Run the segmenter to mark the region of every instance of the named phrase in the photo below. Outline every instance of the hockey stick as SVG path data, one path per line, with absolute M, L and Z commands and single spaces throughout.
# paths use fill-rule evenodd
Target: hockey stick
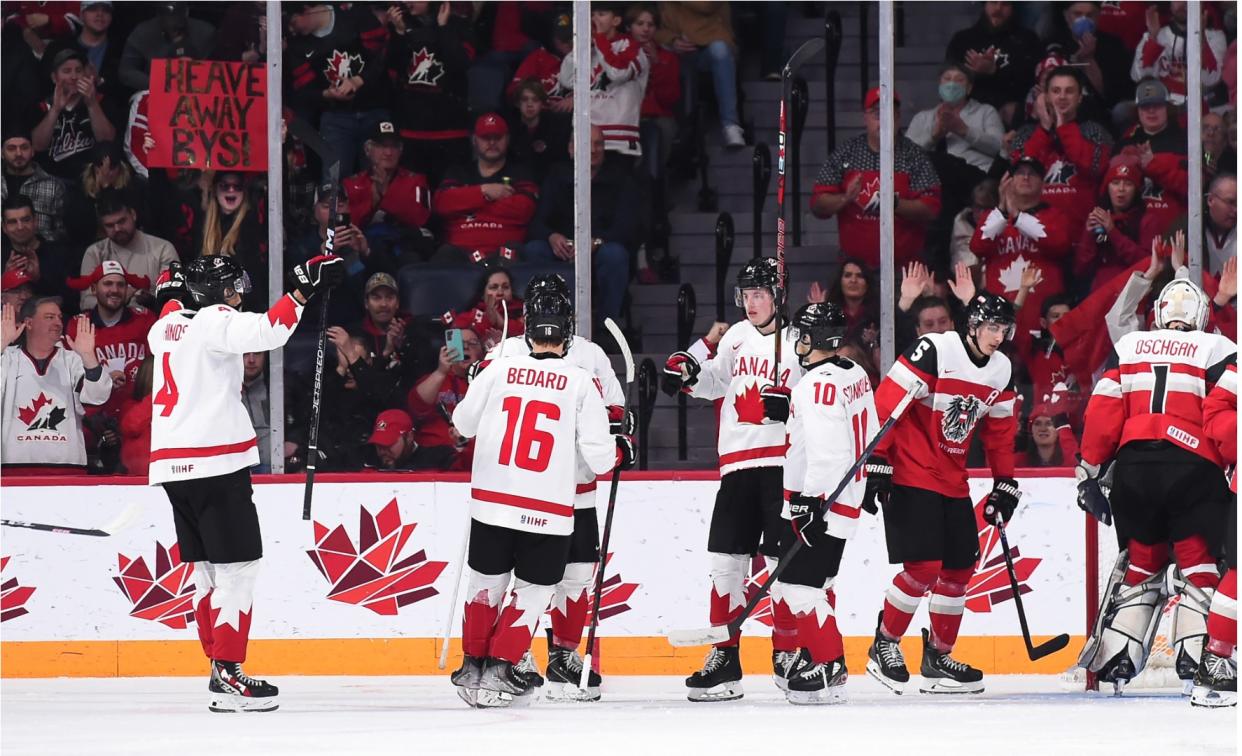
M 796 539 L 792 547 L 780 557 L 778 565 L 761 587 L 751 598 L 738 617 L 727 625 L 704 628 L 672 631 L 666 636 L 670 644 L 677 647 L 709 645 L 723 642 L 740 632 L 741 627 L 764 597 L 768 595 L 772 588 L 804 544 L 801 539 Z M 907 392 L 855 462 L 850 467 L 832 493 L 825 497 L 823 506 L 829 506 L 843 491 L 883 439 L 901 417 L 922 384 L 916 383 Z
M 1029 659 L 1034 661 L 1056 652 L 1067 646 L 1069 641 L 1069 634 L 1061 634 L 1037 646 L 1033 644 L 1021 598 L 1021 593 L 1013 561 L 1007 540 L 1005 525 L 998 522 L 995 526 L 999 533 L 1014 601 Z
M 591 621 L 588 632 L 583 668 L 578 688 L 584 691 L 588 686 L 595 646 L 608 548 L 621 472 L 620 465 L 613 471 L 603 533 L 600 544 L 599 556 L 593 592 L 593 608 Z M 631 405 L 635 373 L 634 360 L 630 347 L 621 330 L 611 318 L 606 318 L 604 324 L 621 350 L 625 366 L 626 394 L 622 417 L 627 416 Z
M 7 527 L 15 527 L 47 532 L 98 537 L 108 537 L 114 535 L 129 525 L 136 515 L 141 507 L 140 501 L 134 501 L 111 521 L 99 528 L 82 528 L 5 519 L 0 519 L 0 525 Z
M 465 563 L 468 555 L 468 549 L 471 518 L 467 517 L 467 527 L 463 538 L 457 563 L 457 570 L 452 584 L 453 588 L 442 637 L 442 645 L 438 661 L 438 669 L 442 670 L 446 668 L 449 648 L 455 616 L 455 610 L 460 590 L 460 585 Z M 500 299 L 500 304 L 503 310 L 502 333 L 495 359 L 499 360 L 503 355 L 505 342 L 508 337 L 508 309 L 504 299 Z

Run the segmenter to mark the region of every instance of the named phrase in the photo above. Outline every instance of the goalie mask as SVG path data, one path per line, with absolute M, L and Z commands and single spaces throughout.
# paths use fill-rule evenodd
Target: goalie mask
M 195 305 L 200 307 L 221 304 L 229 305 L 229 300 L 235 295 L 242 296 L 253 289 L 249 276 L 239 263 L 231 257 L 221 256 L 202 256 L 189 263 L 183 268 L 185 285 Z
M 970 302 L 967 307 L 967 335 L 973 339 L 977 329 L 985 323 L 994 323 L 1005 327 L 1005 341 L 1013 341 L 1016 329 L 1016 316 L 1013 304 L 1002 296 L 988 292 L 979 292 Z
M 803 367 L 807 367 L 807 359 L 813 350 L 834 351 L 841 347 L 847 328 L 847 320 L 842 310 L 837 304 L 827 302 L 804 304 L 796 313 L 789 326 L 791 335 L 795 342 L 795 350 Z
M 551 291 L 538 293 L 526 300 L 524 305 L 525 337 L 527 344 L 533 348 L 535 339 L 542 341 L 559 341 L 567 352 L 574 332 L 574 316 L 572 303 L 566 295 Z
M 1182 323 L 1189 327 L 1186 330 L 1203 330 L 1208 322 L 1209 304 L 1208 298 L 1203 290 L 1186 279 L 1175 279 L 1167 284 L 1161 291 L 1154 304 L 1154 322 L 1157 329 L 1171 329 L 1173 323 Z

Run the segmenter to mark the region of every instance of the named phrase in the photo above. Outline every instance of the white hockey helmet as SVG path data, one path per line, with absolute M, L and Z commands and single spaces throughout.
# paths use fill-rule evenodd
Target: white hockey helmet
M 1154 304 L 1154 323 L 1158 329 L 1168 329 L 1173 322 L 1184 323 L 1194 330 L 1202 330 L 1206 327 L 1209 311 L 1209 301 L 1206 292 L 1187 279 L 1174 279 L 1162 289 Z

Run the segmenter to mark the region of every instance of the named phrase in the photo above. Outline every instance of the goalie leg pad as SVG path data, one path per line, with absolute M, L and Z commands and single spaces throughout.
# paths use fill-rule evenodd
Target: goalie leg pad
M 710 572 L 712 587 L 710 602 L 710 621 L 713 626 L 726 626 L 738 616 L 745 605 L 745 580 L 751 557 L 744 554 L 726 554 L 712 553 Z M 721 647 L 738 645 L 739 638 L 735 636 L 717 645 Z
M 1105 682 L 1128 681 L 1134 679 L 1145 667 L 1160 620 L 1160 610 L 1166 598 L 1164 574 L 1157 574 L 1134 586 L 1120 585 L 1115 587 L 1107 600 L 1103 613 L 1102 629 L 1096 651 L 1087 668 Z
M 1128 572 L 1129 562 L 1129 553 L 1127 549 L 1123 549 L 1118 553 L 1107 582 L 1100 594 L 1100 604 L 1097 608 L 1096 616 L 1092 630 L 1086 641 L 1078 659 L 1077 666 L 1083 669 L 1089 669 L 1099 650 L 1099 644 L 1111 598 L 1123 583 L 1124 579 Z

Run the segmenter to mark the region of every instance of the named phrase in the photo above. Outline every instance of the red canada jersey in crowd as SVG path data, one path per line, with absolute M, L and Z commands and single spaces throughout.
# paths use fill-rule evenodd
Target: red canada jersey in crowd
M 1087 406 L 1082 444 L 1082 460 L 1092 464 L 1101 464 L 1112 458 L 1118 449 L 1132 441 L 1153 440 L 1167 441 L 1223 466 L 1217 445 L 1205 437 L 1203 409 L 1205 396 L 1221 378 L 1230 362 L 1236 360 L 1236 345 L 1224 336 L 1200 331 L 1161 330 L 1129 332 L 1115 343 L 1116 364 L 1109 367 L 1097 383 Z
M 1021 157 L 1030 156 L 1039 160 L 1045 168 L 1043 200 L 1064 212 L 1070 219 L 1072 228 L 1079 228 L 1095 204 L 1100 181 L 1107 167 L 1111 152 L 1112 137 L 1104 127 L 1092 121 L 1073 121 L 1049 131 L 1036 124 L 1029 125 L 1018 130 L 1012 144 L 1011 162 L 1016 163 Z
M 533 79 L 540 82 L 548 98 L 548 105 L 557 104 L 569 94 L 568 90 L 560 85 L 559 74 L 563 59 L 545 48 L 540 47 L 528 55 L 521 63 L 506 88 L 505 96 L 506 102 L 512 102 L 520 83 L 527 79 Z
M 471 517 L 479 522 L 517 530 L 550 535 L 570 535 L 574 527 L 575 469 L 579 455 L 594 474 L 602 474 L 615 467 L 617 450 L 599 388 L 589 373 L 555 355 L 507 354 L 480 372 L 453 414 L 453 424 L 462 435 L 476 439 L 471 475 Z
M 414 173 L 404 168 L 398 168 L 376 207 L 374 196 L 374 183 L 370 173 L 362 172 L 346 179 L 343 183 L 354 225 L 364 228 L 374 222 L 391 221 L 406 227 L 419 228 L 426 226 L 431 214 L 431 201 L 430 190 L 426 176 L 420 173 Z
M 703 363 L 697 382 L 689 390 L 691 396 L 708 400 L 722 399 L 719 415 L 718 447 L 720 475 L 750 468 L 779 466 L 783 464 L 786 448 L 786 429 L 784 424 L 765 419 L 760 390 L 774 383 L 774 335 L 761 333 L 748 321 L 741 321 L 730 327 L 717 346 L 714 358 Z M 778 383 L 791 389 L 796 385 L 803 371 L 794 352 L 794 345 L 787 328 L 782 330 L 782 356 Z
M 444 242 L 470 252 L 478 250 L 486 257 L 493 257 L 502 245 L 522 242 L 526 236 L 526 229 L 535 211 L 538 198 L 538 187 L 525 169 L 517 165 L 506 165 L 496 174 L 484 177 L 479 172 L 477 163 L 473 162 L 468 165 L 451 167 L 436 192 L 433 201 L 434 212 L 443 218 L 444 226 Z M 481 186 L 490 183 L 509 183 L 516 192 L 510 197 L 489 201 L 484 197 Z
M 896 361 L 875 394 L 879 423 L 885 422 L 911 387 L 919 384 L 905 414 L 879 444 L 874 454 L 886 457 L 893 467 L 893 484 L 929 490 L 950 498 L 969 497 L 966 456 L 976 431 L 980 432 L 988 463 L 995 477 L 1013 477 L 1015 465 L 1013 449 L 1017 428 L 1011 363 L 1000 351 L 980 360 L 971 355 L 961 333 L 949 332 L 922 336 Z
M 148 310 L 127 308 L 123 310 L 120 320 L 108 326 L 100 319 L 97 308 L 89 311 L 89 316 L 96 330 L 96 357 L 107 372 L 123 372 L 142 361 L 148 353 L 148 333 L 157 319 L 154 313 Z M 73 317 L 65 326 L 66 335 L 71 339 L 76 338 L 78 321 Z
M 985 289 L 1013 301 L 1018 294 L 1023 272 L 1032 265 L 1040 271 L 1041 280 L 1030 292 L 1024 305 L 1019 312 L 1019 328 L 1037 328 L 1043 299 L 1066 290 L 1062 267 L 1072 251 L 1071 222 L 1060 210 L 1042 202 L 1033 208 L 1019 213 L 1012 221 L 996 208 L 981 220 L 971 240 L 970 248 L 985 266 Z

